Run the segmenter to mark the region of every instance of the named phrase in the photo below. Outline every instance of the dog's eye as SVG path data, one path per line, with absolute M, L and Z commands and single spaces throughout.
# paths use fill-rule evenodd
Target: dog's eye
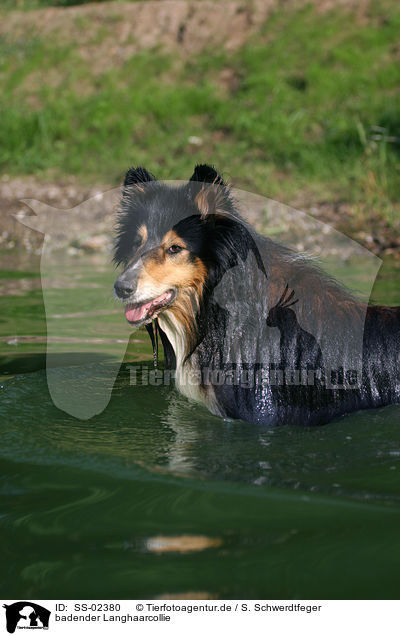
M 176 254 L 183 250 L 183 247 L 179 245 L 172 245 L 167 249 L 167 253 L 170 254 Z

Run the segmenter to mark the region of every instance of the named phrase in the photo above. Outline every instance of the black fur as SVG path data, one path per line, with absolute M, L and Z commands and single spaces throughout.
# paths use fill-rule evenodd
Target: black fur
M 200 164 L 186 185 L 174 189 L 159 183 L 142 168 L 129 171 L 125 179 L 115 247 L 115 262 L 127 263 L 138 248 L 134 241 L 137 229 L 144 222 L 149 231 L 148 248 L 157 245 L 162 237 L 172 228 L 184 239 L 193 258 L 198 257 L 207 267 L 207 277 L 195 319 L 195 340 L 187 352 L 184 364 L 191 363 L 202 372 L 202 390 L 205 397 L 210 390 L 214 394 L 218 413 L 266 425 L 296 424 L 303 425 L 323 424 L 342 414 L 364 408 L 372 408 L 400 402 L 400 308 L 365 306 L 312 263 L 268 239 L 260 236 L 239 216 L 229 189 L 214 168 Z M 240 309 L 248 322 L 243 326 L 232 325 L 232 311 L 216 300 L 216 289 L 235 268 L 240 271 L 232 293 L 233 302 L 240 297 L 242 282 L 245 296 Z M 201 214 L 196 203 L 198 192 L 215 186 L 220 187 L 217 209 L 210 208 L 209 214 Z M 280 361 L 272 362 L 262 337 L 272 329 L 279 330 Z M 314 383 L 280 382 L 282 372 L 288 370 L 298 373 L 315 372 Z M 340 351 L 342 363 L 329 378 L 323 376 L 326 359 Z M 356 382 L 352 380 L 354 336 L 361 333 L 358 364 L 361 370 Z M 165 333 L 160 329 L 167 365 L 176 364 L 174 351 Z M 236 359 L 226 359 L 224 348 L 229 328 L 238 354 Z M 210 372 L 222 370 L 225 375 L 233 374 L 239 382 L 217 382 L 210 378 Z M 139 183 L 146 183 L 145 193 L 128 187 Z M 332 335 L 322 349 L 320 344 L 330 327 Z M 250 274 L 244 263 L 255 262 Z M 248 338 L 245 345 L 240 341 L 243 330 Z M 312 324 L 312 334 L 306 326 Z
M 215 169 L 214 167 L 211 167 L 205 164 L 199 164 L 195 166 L 194 172 L 189 181 L 194 181 L 204 183 L 214 183 L 218 185 L 225 186 L 224 180 Z
M 130 168 L 127 172 L 125 176 L 123 185 L 126 187 L 132 185 L 142 183 L 146 183 L 155 180 L 154 176 L 145 169 L 141 167 L 135 168 Z

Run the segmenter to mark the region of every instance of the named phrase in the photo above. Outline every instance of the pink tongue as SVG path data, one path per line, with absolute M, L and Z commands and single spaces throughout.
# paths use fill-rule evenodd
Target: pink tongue
M 149 303 L 136 307 L 130 306 L 132 305 L 127 305 L 125 309 L 125 315 L 127 320 L 131 322 L 137 322 L 143 318 L 147 310 L 151 305 L 153 303 L 149 302 Z

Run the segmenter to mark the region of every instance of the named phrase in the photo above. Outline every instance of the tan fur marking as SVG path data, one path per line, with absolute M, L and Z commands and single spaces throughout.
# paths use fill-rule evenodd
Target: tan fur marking
M 143 270 L 140 275 L 138 288 L 147 283 L 160 288 L 160 293 L 171 287 L 201 289 L 204 282 L 206 274 L 206 268 L 200 259 L 196 258 L 194 262 L 189 261 L 187 254 L 177 254 L 172 261 L 159 251 L 155 254 L 145 260 Z
M 190 259 L 188 253 L 184 251 L 172 256 L 167 254 L 166 250 L 173 245 L 179 245 L 185 249 L 185 242 L 171 229 L 163 238 L 162 245 L 144 260 L 143 267 L 139 277 L 138 290 L 149 290 L 149 298 L 163 293 L 173 287 L 177 289 L 178 295 L 172 306 L 168 309 L 184 327 L 188 336 L 188 342 L 191 347 L 195 337 L 194 324 L 195 316 L 199 305 L 207 272 L 205 265 L 200 258 Z
M 170 230 L 163 238 L 161 243 L 165 250 L 166 249 L 167 249 L 173 245 L 178 245 L 184 248 L 184 249 L 187 247 L 185 243 L 174 230 Z
M 137 233 L 141 238 L 142 240 L 140 245 L 133 256 L 128 262 L 128 266 L 130 265 L 136 260 L 139 249 L 144 246 L 148 238 L 148 232 L 147 227 L 143 224 L 138 228 Z
M 142 244 L 140 245 L 144 245 L 146 242 L 148 238 L 148 232 L 147 228 L 144 224 L 140 226 L 137 232 L 138 234 L 142 239 Z
M 224 211 L 224 202 L 223 191 L 220 186 L 212 184 L 207 187 L 203 186 L 194 199 L 203 218 L 210 214 L 216 214 Z

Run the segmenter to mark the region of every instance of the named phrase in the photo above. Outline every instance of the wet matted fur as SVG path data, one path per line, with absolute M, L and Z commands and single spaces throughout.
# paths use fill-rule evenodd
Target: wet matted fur
M 158 181 L 143 168 L 130 169 L 126 174 L 118 216 L 114 261 L 124 269 L 115 282 L 115 296 L 124 303 L 127 320 L 134 326 L 156 324 L 164 347 L 166 367 L 176 369 L 176 386 L 182 393 L 206 405 L 213 413 L 267 425 L 296 424 L 305 425 L 326 423 L 339 415 L 363 408 L 372 408 L 400 402 L 400 308 L 367 305 L 322 271 L 314 262 L 256 233 L 240 216 L 231 191 L 213 167 L 199 164 L 188 182 L 173 187 Z

